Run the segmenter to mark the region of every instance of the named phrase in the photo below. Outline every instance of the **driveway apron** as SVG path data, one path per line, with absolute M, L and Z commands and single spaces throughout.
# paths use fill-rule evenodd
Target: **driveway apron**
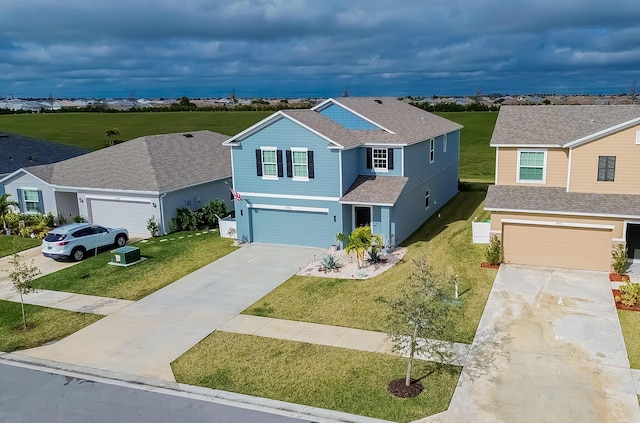
M 448 411 L 422 420 L 426 422 L 451 422 L 456 421 L 485 422 L 640 422 L 640 414 L 624 342 L 611 291 L 611 287 L 606 273 L 505 265 L 500 268 L 459 382 Z
M 171 381 L 175 381 L 170 367 L 170 363 L 220 326 L 275 288 L 324 251 L 320 249 L 256 244 L 249 244 L 121 310 L 114 313 L 54 344 L 18 352 L 23 355 L 121 373 Z

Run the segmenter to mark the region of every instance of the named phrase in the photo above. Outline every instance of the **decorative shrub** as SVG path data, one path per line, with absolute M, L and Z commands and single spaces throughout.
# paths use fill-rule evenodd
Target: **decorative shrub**
M 171 218 L 168 223 L 168 229 L 169 233 L 173 233 L 178 231 L 180 230 L 180 226 L 178 223 L 178 222 L 177 218 L 173 217 L 175 218 Z
M 75 223 L 82 223 L 86 222 L 85 218 L 83 216 L 77 215 L 72 218 L 72 221 Z
M 492 235 L 490 239 L 490 243 L 485 255 L 486 260 L 489 264 L 494 265 L 498 265 L 501 261 L 501 243 L 497 235 Z
M 186 208 L 178 208 L 177 211 L 177 222 L 179 230 L 188 231 L 195 231 L 199 229 L 200 221 L 200 213 Z
M 154 238 L 159 236 L 159 229 L 160 231 L 159 223 L 155 217 L 156 216 L 153 216 L 147 220 L 147 229 L 151 234 Z
M 58 215 L 56 220 L 57 225 L 61 226 L 67 224 L 68 222 L 68 221 L 64 215 L 61 214 L 63 213 L 58 213 Z
M 216 199 L 209 202 L 202 210 L 202 220 L 204 225 L 213 228 L 217 226 L 217 220 L 216 215 L 221 217 L 225 216 L 227 212 L 226 207 L 226 202 Z
M 628 256 L 626 247 L 623 243 L 618 243 L 612 251 L 612 261 L 613 259 L 612 267 L 615 273 L 620 275 L 624 275 L 628 268 Z
M 344 265 L 339 261 L 338 261 L 334 255 L 330 254 L 328 255 L 323 257 L 322 260 L 322 267 L 325 272 L 326 273 L 332 271 L 337 271 Z
M 373 248 L 366 254 L 368 254 L 367 261 L 371 264 L 378 264 L 378 263 L 382 262 L 382 258 L 380 252 L 378 248 Z
M 619 287 L 621 295 L 615 297 L 616 301 L 618 301 L 627 306 L 633 306 L 640 301 L 640 284 L 636 283 L 627 282 Z
M 51 227 L 55 226 L 55 218 L 52 212 L 48 212 L 46 215 L 43 215 L 43 221 L 45 225 L 46 226 Z

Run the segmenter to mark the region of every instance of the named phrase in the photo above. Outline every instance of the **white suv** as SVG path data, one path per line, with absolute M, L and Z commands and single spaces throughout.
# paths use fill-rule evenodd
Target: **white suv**
M 101 247 L 110 246 L 121 247 L 125 245 L 128 239 L 128 231 L 124 228 L 106 228 L 101 226 L 88 223 L 74 223 L 59 227 L 50 231 L 43 241 L 42 248 L 43 255 L 56 260 L 66 258 L 70 258 L 76 261 L 80 261 L 86 256 L 87 252 L 96 251 Z

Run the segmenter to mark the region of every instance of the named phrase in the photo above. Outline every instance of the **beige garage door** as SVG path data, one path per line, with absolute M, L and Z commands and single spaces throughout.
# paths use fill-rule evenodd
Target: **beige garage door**
M 611 229 L 601 229 L 532 225 L 505 223 L 503 227 L 503 248 L 505 262 L 511 263 L 590 270 L 609 271 L 611 260 L 612 234 Z

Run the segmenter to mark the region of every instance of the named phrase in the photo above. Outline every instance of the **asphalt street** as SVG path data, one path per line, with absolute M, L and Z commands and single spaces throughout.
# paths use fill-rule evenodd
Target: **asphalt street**
M 138 423 L 165 422 L 191 422 L 304 423 L 302 420 L 200 400 L 103 383 L 14 366 L 0 364 L 0 422 L 20 423 L 25 422 L 69 423 L 134 422 Z

